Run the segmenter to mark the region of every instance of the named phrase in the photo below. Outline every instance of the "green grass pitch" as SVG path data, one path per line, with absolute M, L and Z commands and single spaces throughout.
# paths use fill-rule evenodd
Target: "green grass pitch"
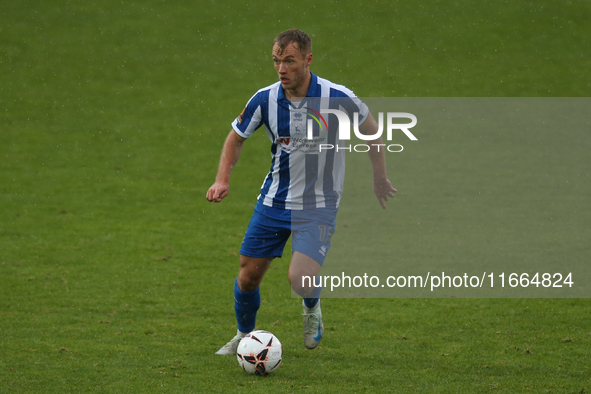
M 215 177 L 219 153 L 230 124 L 256 89 L 277 81 L 270 57 L 270 43 L 277 33 L 296 26 L 310 33 L 314 41 L 312 72 L 352 88 L 359 97 L 589 97 L 591 12 L 589 1 L 372 1 L 364 3 L 337 1 L 296 3 L 187 1 L 53 1 L 25 0 L 0 3 L 0 393 L 110 392 L 115 393 L 174 392 L 480 392 L 567 393 L 591 391 L 589 364 L 591 353 L 591 305 L 588 299 L 330 299 L 323 300 L 326 334 L 318 350 L 307 351 L 301 342 L 301 303 L 291 298 L 286 278 L 288 258 L 275 260 L 263 284 L 258 328 L 274 332 L 284 344 L 284 364 L 268 378 L 243 374 L 234 358 L 213 356 L 235 331 L 232 286 L 238 267 L 238 251 L 259 187 L 269 165 L 268 140 L 259 132 L 248 142 L 232 178 L 231 195 L 221 204 L 208 204 L 203 196 Z M 411 225 L 413 209 L 436 210 L 439 200 L 418 192 L 405 168 L 422 175 L 423 186 L 435 175 L 426 170 L 429 160 L 397 155 L 389 176 L 402 198 L 391 202 L 389 212 L 401 212 L 400 226 Z M 560 226 L 578 236 L 560 259 L 566 264 L 590 259 L 588 209 L 577 215 L 558 217 Z M 554 180 L 552 187 L 572 187 L 572 198 L 590 196 L 588 151 L 591 141 L 588 133 L 578 137 L 576 156 L 580 158 L 568 186 Z M 519 228 L 525 220 L 508 209 L 501 223 Z M 449 180 L 464 185 L 480 180 L 468 171 Z M 435 252 L 444 259 L 458 252 L 443 242 Z M 541 199 L 530 209 L 543 213 L 554 207 Z M 470 219 L 459 215 L 450 224 L 461 229 Z M 551 240 L 539 239 L 539 247 L 547 249 Z M 465 153 L 483 147 L 466 144 Z

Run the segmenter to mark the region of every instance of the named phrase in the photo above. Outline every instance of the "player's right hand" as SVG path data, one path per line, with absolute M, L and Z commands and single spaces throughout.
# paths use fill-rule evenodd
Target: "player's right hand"
M 209 189 L 206 194 L 206 197 L 209 202 L 214 202 L 218 203 L 229 194 L 229 185 L 227 184 L 215 182 Z

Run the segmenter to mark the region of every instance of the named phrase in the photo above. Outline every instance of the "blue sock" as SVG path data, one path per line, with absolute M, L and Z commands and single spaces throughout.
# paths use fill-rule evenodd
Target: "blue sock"
M 313 282 L 314 289 L 311 293 L 308 298 L 304 298 L 304 303 L 306 307 L 311 308 L 315 307 L 319 300 L 320 293 L 322 289 L 322 282 L 321 277 L 315 277 L 321 280 L 319 280 L 318 284 L 315 279 Z
M 311 308 L 315 307 L 319 300 L 319 298 L 304 298 L 304 303 L 307 308 Z
M 239 289 L 236 278 L 234 287 L 235 309 L 239 332 L 248 333 L 254 330 L 256 322 L 256 315 L 261 303 L 259 287 L 255 291 L 244 292 Z

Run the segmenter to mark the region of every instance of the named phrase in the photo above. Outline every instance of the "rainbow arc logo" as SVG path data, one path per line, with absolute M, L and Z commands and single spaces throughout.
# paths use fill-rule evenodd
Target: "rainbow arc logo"
M 317 123 L 319 126 L 321 130 L 322 128 L 322 124 L 320 123 L 320 119 L 321 119 L 326 129 L 328 129 L 326 120 L 324 118 L 320 113 L 311 108 L 308 108 L 308 110 L 313 112 L 315 114 L 312 114 L 308 112 L 307 115 L 308 115 L 314 119 Z M 316 114 L 317 116 L 313 115 Z

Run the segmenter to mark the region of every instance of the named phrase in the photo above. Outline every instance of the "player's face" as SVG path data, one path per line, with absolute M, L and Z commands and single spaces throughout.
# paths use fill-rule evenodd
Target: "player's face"
M 309 76 L 309 66 L 312 61 L 312 54 L 302 55 L 296 43 L 290 43 L 282 51 L 276 44 L 273 48 L 273 56 L 274 66 L 277 72 L 283 88 L 296 94 L 300 94 L 302 98 L 308 92 L 299 92 L 304 88 Z

